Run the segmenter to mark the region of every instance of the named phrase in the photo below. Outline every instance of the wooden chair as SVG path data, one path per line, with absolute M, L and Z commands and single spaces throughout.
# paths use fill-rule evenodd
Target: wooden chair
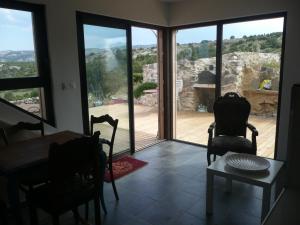
M 38 223 L 36 208 L 40 208 L 52 215 L 53 225 L 59 225 L 59 216 L 64 213 L 71 210 L 74 212 L 76 223 L 79 219 L 79 215 L 77 211 L 78 206 L 79 206 L 93 200 L 95 204 L 95 219 L 96 225 L 101 225 L 100 202 L 100 187 L 104 177 L 106 158 L 99 154 L 99 136 L 100 132 L 96 132 L 92 137 L 84 137 L 72 140 L 60 145 L 56 144 L 51 144 L 49 151 L 49 181 L 45 184 L 35 188 L 27 195 L 29 204 L 31 223 L 33 225 L 39 224 Z
M 111 181 L 114 193 L 116 200 L 119 200 L 119 198 L 116 187 L 113 172 L 113 164 L 112 166 L 113 158 L 113 151 L 115 136 L 118 124 L 118 119 L 114 119 L 109 115 L 107 114 L 99 117 L 91 116 L 91 134 L 95 133 L 94 132 L 94 126 L 95 124 L 104 123 L 108 123 L 112 128 L 112 134 L 110 140 L 100 138 L 101 143 L 109 146 L 109 151 L 107 163 L 107 168 L 110 174 Z M 104 200 L 102 201 L 101 201 L 104 212 L 107 213 L 105 205 Z
M 255 127 L 248 123 L 248 119 L 250 112 L 251 107 L 249 102 L 244 98 L 233 92 L 229 92 L 223 96 L 218 98 L 215 102 L 213 107 L 214 111 L 215 122 L 211 124 L 208 130 L 209 135 L 207 151 L 207 157 L 208 165 L 212 164 L 211 163 L 211 155 L 214 155 L 214 160 L 216 159 L 216 155 L 224 155 L 227 151 L 231 151 L 241 153 L 256 154 L 257 150 L 256 137 L 258 133 Z M 248 127 L 252 132 L 252 142 L 246 138 L 246 133 Z

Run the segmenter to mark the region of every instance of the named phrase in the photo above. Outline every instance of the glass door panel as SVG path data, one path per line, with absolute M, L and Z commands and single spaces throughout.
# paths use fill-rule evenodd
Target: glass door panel
M 215 99 L 216 77 L 216 38 L 217 26 L 209 26 L 207 27 L 202 27 L 178 30 L 175 37 L 176 41 L 176 51 L 175 82 L 176 80 L 174 98 L 176 100 L 175 119 L 175 138 L 184 141 L 207 145 L 208 137 L 207 129 L 214 120 L 213 111 L 213 104 Z
M 158 51 L 158 31 L 153 29 L 137 27 L 132 27 L 132 47 L 133 81 L 134 111 L 135 139 L 135 146 L 136 150 L 140 150 L 146 147 L 154 144 L 159 141 L 159 115 L 158 111 L 159 105 L 159 74 Z
M 276 18 L 272 19 L 267 19 L 227 24 L 223 25 L 222 58 L 221 93 L 223 95 L 228 92 L 237 92 L 242 96 L 246 97 L 251 105 L 251 114 L 249 120 L 257 129 L 259 133 L 257 140 L 258 151 L 258 155 L 273 158 L 274 154 L 277 115 L 278 97 L 280 78 L 281 58 L 284 18 Z M 250 139 L 251 132 L 247 132 Z
M 115 139 L 114 153 L 119 153 L 127 150 L 130 148 L 129 115 L 128 92 L 128 81 L 127 36 L 126 29 L 115 28 L 99 26 L 85 24 L 83 27 L 84 35 L 85 55 L 86 75 L 89 119 L 91 115 L 98 116 L 109 114 L 115 119 L 119 119 L 118 127 Z M 110 139 L 112 131 L 109 125 L 105 125 L 98 125 L 94 128 L 101 131 L 101 137 Z

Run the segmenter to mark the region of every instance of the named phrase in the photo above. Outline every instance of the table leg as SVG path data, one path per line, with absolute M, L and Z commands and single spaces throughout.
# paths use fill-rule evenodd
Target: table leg
M 12 175 L 7 177 L 7 183 L 8 199 L 10 207 L 11 208 L 14 215 L 15 219 L 17 225 L 22 225 L 23 223 L 21 213 L 20 200 L 19 195 L 18 182 L 16 177 Z
M 232 189 L 232 179 L 228 178 L 226 178 L 226 191 L 227 193 L 231 193 Z
M 268 185 L 263 187 L 263 195 L 262 206 L 261 221 L 263 221 L 270 209 L 271 192 L 271 185 Z
M 206 195 L 206 213 L 208 214 L 212 214 L 213 212 L 213 191 L 214 175 L 212 173 L 207 170 L 207 178 Z

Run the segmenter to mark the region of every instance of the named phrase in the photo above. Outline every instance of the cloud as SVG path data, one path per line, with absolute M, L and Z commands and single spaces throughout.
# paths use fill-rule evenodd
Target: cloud
M 11 22 L 17 22 L 16 17 L 12 14 L 12 10 L 8 9 L 0 8 L 0 15 L 2 14 L 5 18 L 7 20 Z

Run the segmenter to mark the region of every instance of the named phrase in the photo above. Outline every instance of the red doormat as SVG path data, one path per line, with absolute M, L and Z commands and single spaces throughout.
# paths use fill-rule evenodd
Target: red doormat
M 124 156 L 126 157 L 123 157 L 114 161 L 113 162 L 113 170 L 114 178 L 115 180 L 124 176 L 148 164 L 149 163 L 141 160 L 139 160 L 128 156 Z M 109 171 L 107 170 L 104 177 L 104 181 L 109 182 L 111 182 L 110 175 Z

